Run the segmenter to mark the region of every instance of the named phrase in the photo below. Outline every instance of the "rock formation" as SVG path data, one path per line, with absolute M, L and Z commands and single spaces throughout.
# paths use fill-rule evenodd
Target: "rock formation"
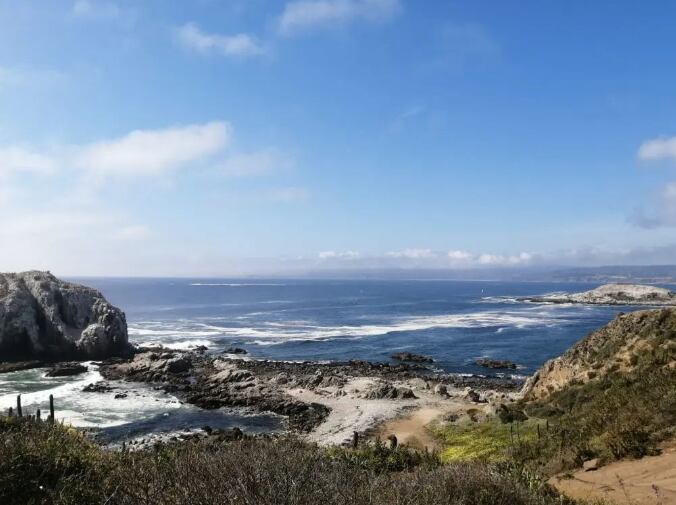
M 520 301 L 539 303 L 570 303 L 616 305 L 676 305 L 676 293 L 667 289 L 654 286 L 631 284 L 606 284 L 589 291 L 578 293 L 562 293 L 520 298 Z
M 29 272 L 0 274 L 0 361 L 13 361 L 29 359 L 61 360 L 68 359 L 100 359 L 116 356 L 124 356 L 130 353 L 125 315 L 121 310 L 109 304 L 100 292 L 94 289 L 60 280 L 48 272 L 30 271 Z

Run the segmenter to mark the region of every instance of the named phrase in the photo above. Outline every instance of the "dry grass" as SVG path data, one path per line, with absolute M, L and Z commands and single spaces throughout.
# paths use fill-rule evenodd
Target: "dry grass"
M 270 440 L 244 440 L 228 443 L 209 441 L 181 443 L 133 453 L 116 453 L 103 451 L 72 430 L 43 423 L 0 419 L 0 501 L 3 505 L 26 504 L 123 504 L 209 505 L 214 504 L 275 505 L 377 505 L 541 505 L 573 503 L 559 498 L 540 480 L 513 468 L 477 463 L 443 465 L 435 455 L 418 453 L 406 448 L 391 450 L 382 447 L 364 448 L 357 451 L 338 449 L 327 450 L 292 439 Z

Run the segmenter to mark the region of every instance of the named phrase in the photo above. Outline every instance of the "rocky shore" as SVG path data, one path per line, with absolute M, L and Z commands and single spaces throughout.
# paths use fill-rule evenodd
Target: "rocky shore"
M 654 286 L 633 284 L 606 284 L 589 291 L 578 293 L 559 293 L 518 298 L 519 301 L 535 303 L 545 303 L 562 304 L 567 303 L 609 305 L 636 305 L 659 306 L 676 306 L 676 293 L 667 289 Z
M 202 408 L 243 407 L 258 412 L 271 412 L 288 417 L 289 430 L 305 434 L 310 439 L 323 444 L 339 444 L 349 441 L 354 431 L 363 432 L 373 429 L 376 425 L 401 415 L 409 410 L 433 405 L 440 408 L 461 405 L 488 407 L 501 401 L 508 401 L 521 385 L 519 381 L 497 377 L 469 377 L 440 373 L 419 364 L 397 364 L 356 361 L 337 363 L 291 362 L 227 358 L 194 351 L 167 351 L 163 349 L 144 349 L 131 359 L 105 361 L 99 369 L 105 379 L 151 383 L 184 401 Z

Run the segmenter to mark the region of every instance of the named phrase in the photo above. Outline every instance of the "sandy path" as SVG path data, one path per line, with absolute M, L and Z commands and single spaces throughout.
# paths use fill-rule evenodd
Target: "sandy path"
M 663 454 L 638 460 L 628 460 L 612 463 L 595 471 L 586 472 L 581 470 L 573 474 L 573 479 L 560 479 L 556 477 L 550 479 L 550 483 L 563 493 L 574 498 L 583 499 L 603 499 L 611 501 L 619 505 L 676 505 L 676 443 L 664 449 Z

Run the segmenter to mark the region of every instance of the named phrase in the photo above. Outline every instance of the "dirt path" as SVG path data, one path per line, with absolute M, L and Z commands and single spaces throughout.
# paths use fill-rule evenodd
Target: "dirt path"
M 393 434 L 396 436 L 399 443 L 405 443 L 411 446 L 422 449 L 425 448 L 432 450 L 438 448 L 438 444 L 433 437 L 430 436 L 425 427 L 435 419 L 445 413 L 447 409 L 443 409 L 436 407 L 424 407 L 416 410 L 406 417 L 390 420 L 379 427 L 378 434 L 381 438 L 385 438 L 389 435 Z
M 610 464 L 595 471 L 586 472 L 581 470 L 573 474 L 573 479 L 551 478 L 550 483 L 563 493 L 574 498 L 583 499 L 603 499 L 611 501 L 618 505 L 676 505 L 676 443 L 664 449 L 660 456 L 646 457 L 639 460 L 626 460 Z

